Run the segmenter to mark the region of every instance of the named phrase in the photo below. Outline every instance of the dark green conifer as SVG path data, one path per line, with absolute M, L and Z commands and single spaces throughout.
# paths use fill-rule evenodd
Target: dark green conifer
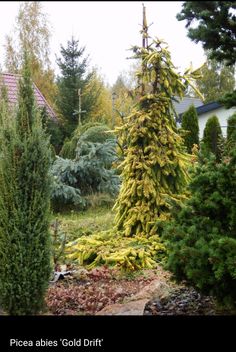
M 185 136 L 184 137 L 184 144 L 186 145 L 188 153 L 191 153 L 192 149 L 192 148 L 194 144 L 199 145 L 199 130 L 198 117 L 196 109 L 192 104 L 187 111 L 183 114 L 182 119 L 182 127 L 186 132 Z
M 229 118 L 227 122 L 227 142 L 232 144 L 233 142 L 235 145 L 236 141 L 236 113 L 229 117 Z
M 223 136 L 222 135 L 221 127 L 217 116 L 211 116 L 207 121 L 203 134 L 202 144 L 201 146 L 204 154 L 208 156 L 210 154 L 208 153 L 213 153 L 216 157 L 217 162 L 221 159 L 221 150 L 220 145 L 222 141 Z
M 88 66 L 88 57 L 84 57 L 85 47 L 79 47 L 79 41 L 72 37 L 70 41 L 67 42 L 67 47 L 61 46 L 61 58 L 57 58 L 57 63 L 62 74 L 58 78 L 58 92 L 57 105 L 60 113 L 64 119 L 64 137 L 69 139 L 80 122 L 79 117 L 80 104 L 79 101 L 79 90 L 81 90 L 81 110 L 85 112 L 81 114 L 81 122 L 84 122 L 86 116 L 89 112 L 96 99 L 95 95 L 98 93 L 90 92 L 89 94 L 85 94 L 86 87 L 91 81 L 94 75 L 93 72 L 87 74 Z
M 41 125 L 40 115 L 35 106 L 32 84 L 28 61 L 26 56 L 23 77 L 20 81 L 17 112 L 11 116 L 4 116 L 0 136 L 1 149 L 0 168 L 0 303 L 2 308 L 11 315 L 30 315 L 39 313 L 43 307 L 45 294 L 50 276 L 50 248 L 49 225 L 50 190 L 50 180 L 49 176 L 50 154 L 49 142 Z
M 191 196 L 180 208 L 173 211 L 174 220 L 170 221 L 165 230 L 164 238 L 167 242 L 168 252 L 168 257 L 167 268 L 173 272 L 179 281 L 184 280 L 202 291 L 203 293 L 215 295 L 221 301 L 227 303 L 236 304 L 236 267 L 235 265 L 236 253 L 236 153 L 235 149 L 230 156 L 220 163 L 216 162 L 215 156 L 211 155 L 196 167 L 195 174 L 190 184 Z

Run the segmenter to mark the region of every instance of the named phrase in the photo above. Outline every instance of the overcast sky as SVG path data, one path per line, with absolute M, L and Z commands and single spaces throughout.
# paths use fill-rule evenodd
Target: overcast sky
M 90 55 L 90 65 L 97 67 L 107 83 L 113 84 L 120 73 L 128 69 L 132 60 L 126 60 L 132 53 L 128 49 L 133 45 L 141 45 L 142 2 L 146 7 L 148 24 L 153 23 L 149 30 L 149 34 L 165 40 L 168 44 L 172 57 L 173 63 L 182 71 L 189 66 L 191 61 L 196 68 L 204 62 L 204 56 L 201 44 L 194 44 L 187 36 L 187 32 L 185 28 L 185 21 L 177 22 L 176 15 L 181 9 L 182 2 L 178 1 L 59 1 L 43 1 L 43 8 L 45 13 L 47 13 L 52 33 L 51 42 L 51 60 L 54 68 L 56 68 L 55 59 L 55 55 L 59 55 L 61 43 L 64 47 L 73 34 L 75 38 L 79 40 L 81 46 L 86 46 L 86 53 Z M 19 7 L 20 1 L 0 1 L 0 62 L 3 67 L 5 34 L 11 33 Z

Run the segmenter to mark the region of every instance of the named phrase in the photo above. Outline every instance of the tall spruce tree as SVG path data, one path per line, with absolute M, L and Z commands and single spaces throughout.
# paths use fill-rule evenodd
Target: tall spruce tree
M 85 47 L 79 48 L 79 41 L 73 38 L 67 42 L 67 48 L 61 46 L 61 52 L 62 58 L 57 58 L 57 63 L 61 71 L 61 76 L 58 77 L 58 91 L 57 104 L 60 112 L 65 120 L 65 137 L 70 138 L 73 132 L 76 128 L 78 124 L 79 98 L 78 91 L 80 88 L 82 96 L 81 105 L 81 110 L 86 111 L 87 115 L 91 107 L 86 102 L 90 99 L 84 95 L 86 89 L 93 76 L 93 73 L 87 74 L 88 64 L 88 57 L 84 57 Z M 86 114 L 81 114 L 81 120 L 84 120 Z
M 148 45 L 147 25 L 144 17 L 143 42 L 143 47 L 133 46 L 134 57 L 141 62 L 141 70 L 137 73 L 140 86 L 136 89 L 140 99 L 126 119 L 126 123 L 121 128 L 121 138 L 125 139 L 126 149 L 124 155 L 125 159 L 120 166 L 122 170 L 122 186 L 115 207 L 117 211 L 116 220 L 116 227 L 126 236 L 141 236 L 148 237 L 156 233 L 158 219 L 165 219 L 169 209 L 171 200 L 178 198 L 178 194 L 182 192 L 188 180 L 187 166 L 190 159 L 183 149 L 183 140 L 179 135 L 175 124 L 172 100 L 173 96 L 183 97 L 187 85 L 198 72 L 190 72 L 184 76 L 179 75 L 175 70 L 168 51 L 160 40 L 156 39 Z
M 220 161 L 221 157 L 221 150 L 220 145 L 222 141 L 222 132 L 220 124 L 217 116 L 213 116 L 208 119 L 204 129 L 202 142 L 201 147 L 204 154 L 209 155 L 209 153 L 213 153 L 216 157 L 216 161 Z
M 182 115 L 182 127 L 186 132 L 185 136 L 184 137 L 184 143 L 187 148 L 188 153 L 192 153 L 192 148 L 194 144 L 199 145 L 199 130 L 198 117 L 196 109 L 192 104 L 187 111 Z
M 17 113 L 12 116 L 3 116 L 0 138 L 1 151 L 0 168 L 0 305 L 11 315 L 30 315 L 39 313 L 44 303 L 44 296 L 48 283 L 51 269 L 50 264 L 49 210 L 50 202 L 50 180 L 49 176 L 50 154 L 49 142 L 42 127 L 40 115 L 35 106 L 31 77 L 27 56 L 25 56 L 25 63 L 23 77 L 20 81 Z

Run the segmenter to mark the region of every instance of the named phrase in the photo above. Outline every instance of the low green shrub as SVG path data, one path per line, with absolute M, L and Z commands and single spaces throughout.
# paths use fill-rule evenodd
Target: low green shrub
M 60 156 L 63 158 L 75 159 L 76 155 L 76 149 L 78 141 L 81 140 L 94 143 L 103 143 L 108 139 L 115 139 L 114 134 L 107 132 L 110 130 L 108 126 L 98 123 L 90 122 L 80 126 L 75 130 L 71 139 L 66 139 L 62 148 L 60 152 Z
M 117 157 L 116 150 L 116 141 L 113 139 L 109 139 L 102 143 L 96 143 L 79 140 L 76 150 L 76 159 L 73 160 L 57 157 L 52 166 L 51 171 L 54 181 L 52 192 L 52 199 L 55 211 L 59 211 L 61 207 L 73 205 L 77 208 L 82 208 L 89 205 L 89 201 L 91 204 L 91 199 L 85 198 L 96 193 L 106 193 L 113 199 L 118 192 L 120 184 L 119 176 L 116 173 L 116 169 L 112 168 L 112 164 L 116 161 Z

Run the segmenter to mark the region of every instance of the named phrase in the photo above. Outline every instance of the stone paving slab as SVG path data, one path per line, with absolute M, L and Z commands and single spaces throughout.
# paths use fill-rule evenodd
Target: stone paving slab
M 160 282 L 158 279 L 153 281 L 136 294 L 129 297 L 125 299 L 123 303 L 115 304 L 110 305 L 105 307 L 95 315 L 143 315 L 146 304 L 152 299 L 157 298 L 162 298 L 166 296 L 170 291 L 171 287 L 164 282 Z

